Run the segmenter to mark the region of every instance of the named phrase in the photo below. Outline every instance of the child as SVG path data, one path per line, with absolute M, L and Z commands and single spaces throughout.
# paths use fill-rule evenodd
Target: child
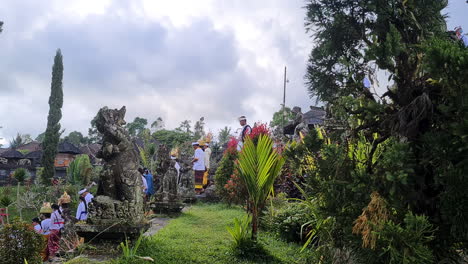
M 43 234 L 42 233 L 41 221 L 37 217 L 32 219 L 32 223 L 34 227 L 35 232 L 39 234 Z

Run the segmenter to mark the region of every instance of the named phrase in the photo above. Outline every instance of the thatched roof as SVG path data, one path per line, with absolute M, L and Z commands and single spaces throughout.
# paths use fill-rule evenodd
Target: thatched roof
M 41 143 L 36 141 L 32 141 L 32 142 L 22 145 L 16 148 L 18 150 L 27 150 L 31 152 L 41 150 Z
M 41 159 L 42 157 L 42 150 L 39 150 L 31 152 L 26 155 L 25 154 L 25 158 L 30 159 Z
M 0 154 L 0 158 L 1 157 L 9 159 L 23 159 L 24 157 L 24 155 L 20 152 L 16 150 L 12 149 L 9 149 L 9 150 Z
M 63 141 L 65 142 L 60 143 L 58 147 L 58 153 L 62 153 L 77 154 L 81 154 L 81 153 L 80 149 L 71 143 L 67 141 Z
M 325 120 L 326 112 L 325 110 L 319 107 L 310 106 L 311 110 L 303 114 L 303 117 L 305 121 L 308 125 L 319 125 L 323 124 L 324 120 Z

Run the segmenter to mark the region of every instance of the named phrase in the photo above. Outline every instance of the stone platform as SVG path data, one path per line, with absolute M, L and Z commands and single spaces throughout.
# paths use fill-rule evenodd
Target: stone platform
M 145 232 L 150 227 L 150 223 L 141 223 L 143 224 L 131 225 L 133 226 L 125 225 L 118 225 L 112 226 L 85 224 L 79 224 L 75 225 L 75 229 L 78 235 L 84 238 L 86 243 L 90 241 L 94 243 L 102 241 L 111 241 L 120 242 L 125 240 L 125 238 L 131 239 L 135 239 L 141 234 Z

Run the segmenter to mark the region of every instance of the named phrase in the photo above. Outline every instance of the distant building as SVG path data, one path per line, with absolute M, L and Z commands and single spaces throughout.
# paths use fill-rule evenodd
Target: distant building
M 295 117 L 295 120 L 289 123 L 284 126 L 284 134 L 287 135 L 294 135 L 294 133 L 296 126 L 303 122 L 304 123 L 306 124 L 309 129 L 313 129 L 316 126 L 320 126 L 324 124 L 326 120 L 326 111 L 322 107 L 310 106 L 310 110 L 309 111 L 302 114 L 302 117 L 299 118 Z
M 42 147 L 40 143 L 36 142 L 32 142 L 16 148 L 16 150 L 12 149 L 0 149 L 0 185 L 6 185 L 4 184 L 14 183 L 14 179 L 10 179 L 12 174 L 17 168 L 26 168 L 29 172 L 33 180 L 36 176 L 37 170 L 41 166 L 42 152 Z M 56 172 L 55 175 L 62 178 L 66 177 L 66 170 L 77 155 L 83 153 L 74 145 L 66 141 L 59 144 L 57 153 L 54 164 Z M 25 155 L 19 151 L 26 153 Z

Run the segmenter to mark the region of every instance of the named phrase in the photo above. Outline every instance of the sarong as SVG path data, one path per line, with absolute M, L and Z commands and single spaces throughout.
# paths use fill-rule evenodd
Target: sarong
M 59 243 L 60 241 L 61 234 L 60 230 L 59 230 L 54 229 L 50 230 L 50 235 L 48 240 L 47 249 L 47 253 L 49 258 L 51 257 L 55 257 L 55 255 L 59 249 L 60 247 Z
M 205 173 L 204 171 L 203 180 L 203 187 L 206 187 L 208 184 L 209 173 L 209 169 L 206 169 Z
M 50 235 L 43 235 L 44 240 L 45 244 L 44 242 L 45 245 L 43 250 L 40 254 L 42 258 L 43 261 L 47 261 L 49 259 L 48 250 L 48 240 Z
M 194 171 L 195 177 L 195 190 L 201 190 L 203 187 L 203 180 L 205 171 L 200 170 L 196 170 Z

